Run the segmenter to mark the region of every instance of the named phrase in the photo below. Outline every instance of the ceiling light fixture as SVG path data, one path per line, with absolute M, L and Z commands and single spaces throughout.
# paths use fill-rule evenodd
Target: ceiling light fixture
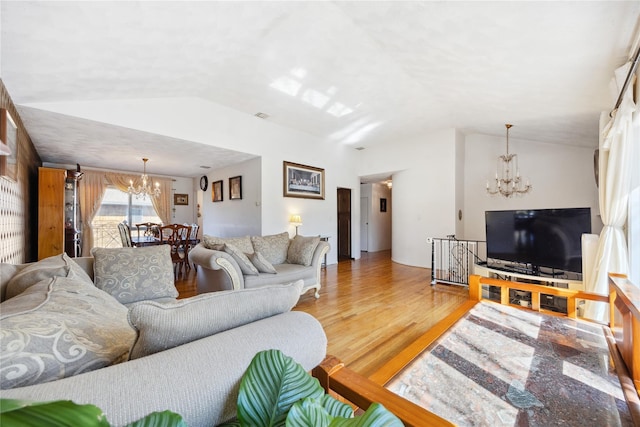
M 506 154 L 499 156 L 498 163 L 493 186 L 487 180 L 486 188 L 487 192 L 491 195 L 499 194 L 507 198 L 516 195 L 520 196 L 532 191 L 532 186 L 528 181 L 523 185 L 518 166 L 517 154 L 509 154 L 509 130 L 513 125 L 509 124 L 505 124 L 506 128 Z M 513 174 L 515 170 L 515 177 Z
M 148 160 L 147 158 L 143 158 L 143 173 L 140 178 L 141 185 L 134 187 L 133 184 L 133 180 L 130 180 L 130 184 L 128 188 L 128 193 L 136 196 L 137 199 L 146 199 L 146 195 L 157 197 L 161 194 L 160 185 L 157 181 L 152 189 L 151 181 L 146 173 L 146 163 Z

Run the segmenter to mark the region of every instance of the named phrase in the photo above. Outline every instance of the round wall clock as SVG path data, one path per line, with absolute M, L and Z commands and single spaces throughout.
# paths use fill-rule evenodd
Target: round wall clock
M 208 187 L 208 180 L 207 176 L 202 176 L 200 179 L 200 187 L 202 191 L 206 191 Z

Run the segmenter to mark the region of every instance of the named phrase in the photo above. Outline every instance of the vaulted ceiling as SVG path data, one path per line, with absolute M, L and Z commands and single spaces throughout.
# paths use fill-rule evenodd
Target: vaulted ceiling
M 615 100 L 607 89 L 614 69 L 627 61 L 640 16 L 640 1 L 501 2 L 497 1 L 261 2 L 3 1 L 0 6 L 0 72 L 43 161 L 137 171 L 141 168 L 140 153 L 149 147 L 154 147 L 154 172 L 178 176 L 199 174 L 203 158 L 214 168 L 251 158 L 248 154 L 225 150 L 179 138 L 151 134 L 62 114 L 47 107 L 52 103 L 155 98 L 200 98 L 252 115 L 263 111 L 272 122 L 356 147 L 389 144 L 435 130 L 454 127 L 464 132 L 504 136 L 504 122 L 515 123 L 511 137 L 562 144 L 596 147 L 599 114 L 612 108 Z M 192 168 L 174 161 L 186 149 L 195 154 Z M 104 156 L 106 146 L 120 156 Z

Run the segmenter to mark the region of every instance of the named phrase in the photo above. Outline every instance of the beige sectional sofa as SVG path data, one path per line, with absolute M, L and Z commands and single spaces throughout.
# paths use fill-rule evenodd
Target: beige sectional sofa
M 144 248 L 103 249 L 94 252 L 94 258 L 69 259 L 65 254 L 34 263 L 20 265 L 0 264 L 0 325 L 2 332 L 0 339 L 0 385 L 2 398 L 39 401 L 64 400 L 95 404 L 104 411 L 109 422 L 115 426 L 125 425 L 155 411 L 170 410 L 182 415 L 189 426 L 213 426 L 234 417 L 239 382 L 254 355 L 261 350 L 279 349 L 309 370 L 318 365 L 326 356 L 326 337 L 320 323 L 307 313 L 292 311 L 303 287 L 301 282 L 238 291 L 218 292 L 177 300 L 170 255 L 164 246 Z
M 291 240 L 287 232 L 264 236 L 250 236 L 227 238 L 214 237 L 205 235 L 201 243 L 189 251 L 189 260 L 197 266 L 197 285 L 198 293 L 202 293 L 225 290 L 236 290 L 254 288 L 277 283 L 287 283 L 303 279 L 304 284 L 301 292 L 304 293 L 311 289 L 315 290 L 314 296 L 318 299 L 321 286 L 321 266 L 323 257 L 330 249 L 329 244 L 316 236 L 296 236 Z

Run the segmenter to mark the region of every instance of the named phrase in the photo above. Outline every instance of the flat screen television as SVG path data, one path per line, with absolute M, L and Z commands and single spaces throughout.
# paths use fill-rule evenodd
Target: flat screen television
M 485 211 L 486 229 L 487 259 L 496 260 L 525 264 L 530 274 L 539 274 L 539 270 L 544 267 L 556 270 L 582 273 L 582 261 L 581 238 L 582 234 L 591 232 L 591 217 L 590 208 L 566 208 L 558 209 L 515 210 Z

